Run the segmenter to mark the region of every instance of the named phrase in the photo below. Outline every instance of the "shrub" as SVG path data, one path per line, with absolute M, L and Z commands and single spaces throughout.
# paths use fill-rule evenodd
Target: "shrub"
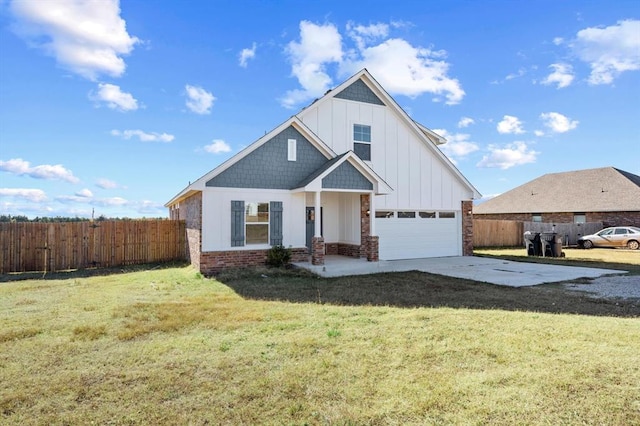
M 281 245 L 274 245 L 267 253 L 267 257 L 266 264 L 273 267 L 281 267 L 286 265 L 290 262 L 291 256 L 291 250 Z

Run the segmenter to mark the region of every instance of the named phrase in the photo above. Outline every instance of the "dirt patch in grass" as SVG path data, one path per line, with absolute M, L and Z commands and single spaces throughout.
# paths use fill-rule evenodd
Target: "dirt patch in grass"
M 320 278 L 305 271 L 269 269 L 259 270 L 243 269 L 223 273 L 216 278 L 230 287 L 238 294 L 247 299 L 358 306 L 429 307 L 440 307 L 557 313 L 564 313 L 603 316 L 640 317 L 640 300 L 595 299 L 586 295 L 568 291 L 559 284 L 515 288 L 481 283 L 474 281 L 414 271 L 334 278 Z

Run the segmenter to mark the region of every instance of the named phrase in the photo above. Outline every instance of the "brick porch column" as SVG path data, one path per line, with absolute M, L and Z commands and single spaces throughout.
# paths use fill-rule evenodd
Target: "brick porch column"
M 369 261 L 379 261 L 379 236 L 371 235 L 372 225 L 372 218 L 374 215 L 373 203 L 372 202 L 373 193 L 369 194 L 361 194 L 361 236 L 360 257 L 365 258 Z
M 370 217 L 367 213 L 370 209 L 370 203 L 369 194 L 360 194 L 361 207 L 360 211 L 361 229 L 361 237 L 360 254 L 360 258 L 368 258 L 368 247 L 370 232 Z
M 367 236 L 368 240 L 367 244 L 368 248 L 367 256 L 367 260 L 371 262 L 375 262 L 379 261 L 379 236 Z
M 312 245 L 311 252 L 311 261 L 312 265 L 324 265 L 325 249 L 324 237 L 320 236 L 321 237 L 313 237 L 311 244 Z
M 473 256 L 473 252 L 474 248 L 473 243 L 473 200 L 462 201 L 461 211 L 462 209 L 462 240 L 463 256 Z

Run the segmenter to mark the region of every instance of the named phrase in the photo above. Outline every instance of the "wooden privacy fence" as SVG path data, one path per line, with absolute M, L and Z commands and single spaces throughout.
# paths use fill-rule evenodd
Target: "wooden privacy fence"
M 524 245 L 523 235 L 524 233 L 523 222 L 503 220 L 485 220 L 473 219 L 473 241 L 474 247 L 511 247 Z
M 93 267 L 106 267 L 186 259 L 185 222 L 176 220 L 126 220 L 116 221 L 38 223 L 0 223 L 0 273 L 38 271 L 55 271 Z
M 555 224 L 535 222 L 524 222 L 524 232 L 529 231 L 533 233 L 542 232 L 555 232 L 561 237 L 565 246 L 572 246 L 577 245 L 577 241 L 581 236 L 593 234 L 603 229 L 603 222 L 590 222 L 577 224 L 573 223 L 559 223 Z
M 533 233 L 550 232 L 554 232 L 561 236 L 563 241 L 563 246 L 573 246 L 577 245 L 577 241 L 581 236 L 595 233 L 604 228 L 602 222 L 592 222 L 579 224 L 571 223 L 557 223 L 525 222 L 519 221 L 474 219 L 473 224 L 473 235 L 474 247 L 513 247 L 520 246 L 524 247 L 524 232 L 529 231 Z

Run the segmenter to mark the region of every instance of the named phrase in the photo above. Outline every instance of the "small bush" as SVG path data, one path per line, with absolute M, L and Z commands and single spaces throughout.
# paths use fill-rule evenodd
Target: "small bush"
M 291 255 L 291 250 L 281 245 L 275 245 L 267 252 L 267 256 L 266 265 L 274 267 L 280 267 L 285 266 L 290 263 Z

